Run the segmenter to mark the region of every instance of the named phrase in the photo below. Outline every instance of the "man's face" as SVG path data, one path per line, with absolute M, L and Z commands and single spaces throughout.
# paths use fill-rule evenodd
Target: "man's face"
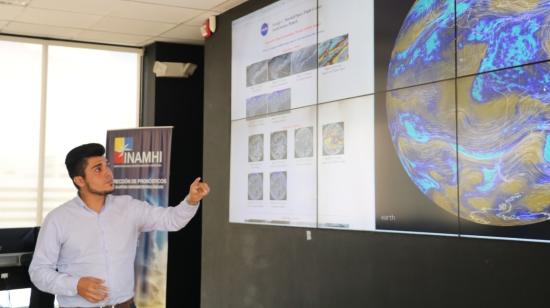
M 83 179 L 84 185 L 81 189 L 93 194 L 106 195 L 114 191 L 113 178 L 113 174 L 111 170 L 105 157 L 101 156 L 95 156 L 87 159 L 87 165 L 84 171 L 84 175 Z

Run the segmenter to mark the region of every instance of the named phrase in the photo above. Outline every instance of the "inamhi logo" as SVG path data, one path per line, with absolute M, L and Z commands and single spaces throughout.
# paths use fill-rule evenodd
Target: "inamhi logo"
M 162 164 L 162 151 L 133 151 L 134 147 L 133 138 L 131 137 L 115 137 L 114 148 L 114 159 L 113 163 L 118 165 L 127 164 Z

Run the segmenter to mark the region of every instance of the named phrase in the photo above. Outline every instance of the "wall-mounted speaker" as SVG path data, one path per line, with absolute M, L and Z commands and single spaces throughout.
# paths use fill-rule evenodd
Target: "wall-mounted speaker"
M 153 72 L 156 77 L 167 77 L 186 78 L 192 75 L 196 69 L 198 65 L 191 63 L 169 62 L 165 62 L 155 61 L 153 68 Z

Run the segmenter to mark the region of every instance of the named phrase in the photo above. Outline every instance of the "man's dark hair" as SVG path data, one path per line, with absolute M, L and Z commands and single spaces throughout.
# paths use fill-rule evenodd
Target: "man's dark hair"
M 74 148 L 66 154 L 65 165 L 72 181 L 76 176 L 80 176 L 84 177 L 84 171 L 87 165 L 87 158 L 97 156 L 103 156 L 105 153 L 105 149 L 102 144 L 94 143 L 87 143 Z M 73 181 L 73 183 L 78 190 L 79 188 Z

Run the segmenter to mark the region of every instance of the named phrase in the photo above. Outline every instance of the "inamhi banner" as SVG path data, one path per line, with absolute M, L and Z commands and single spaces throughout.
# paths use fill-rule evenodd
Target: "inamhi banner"
M 134 198 L 149 202 L 152 206 L 168 207 L 169 179 L 172 127 L 153 127 L 145 128 L 114 130 L 107 131 L 107 157 L 110 162 L 114 177 L 115 188 L 114 195 L 130 195 Z M 137 306 L 141 308 L 154 308 L 165 307 L 167 271 L 168 239 L 167 232 L 154 231 L 142 234 L 139 241 L 135 267 L 136 280 L 135 301 Z

